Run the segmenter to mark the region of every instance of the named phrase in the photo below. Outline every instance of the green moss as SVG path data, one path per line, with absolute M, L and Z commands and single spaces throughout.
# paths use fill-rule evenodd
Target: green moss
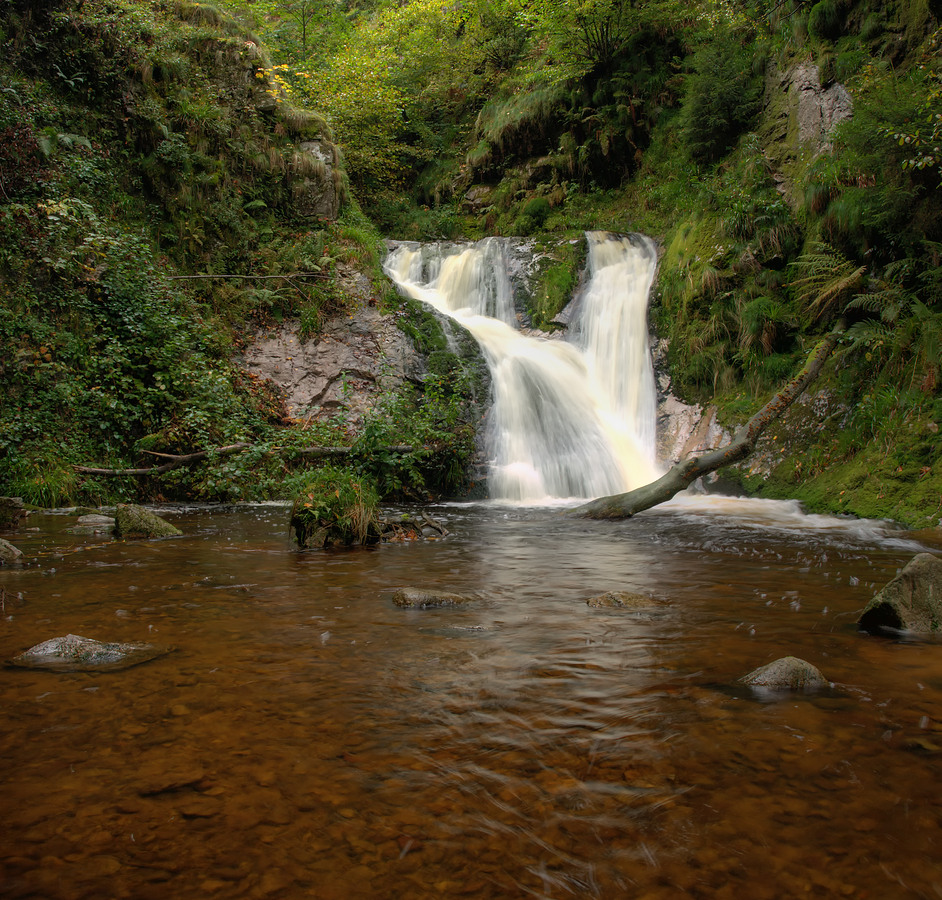
M 537 264 L 533 288 L 527 299 L 527 311 L 535 327 L 547 330 L 553 329 L 552 321 L 571 299 L 579 279 L 579 274 L 585 263 L 587 247 L 582 235 L 564 240 L 541 240 L 534 249 Z

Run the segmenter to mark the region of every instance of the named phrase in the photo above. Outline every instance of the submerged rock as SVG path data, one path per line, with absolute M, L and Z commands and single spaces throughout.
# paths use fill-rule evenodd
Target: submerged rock
M 178 536 L 182 534 L 180 530 L 152 512 L 137 506 L 119 504 L 116 509 L 114 531 L 115 537 L 128 538 L 152 538 L 172 536 Z
M 662 604 L 661 602 L 647 595 L 625 591 L 610 591 L 590 598 L 585 602 L 589 607 L 598 608 L 642 609 Z
M 0 539 L 0 563 L 8 564 L 18 561 L 22 556 L 22 551 L 4 539 Z
M 115 518 L 110 516 L 101 515 L 102 514 L 86 514 L 79 517 L 76 524 L 80 526 L 109 526 L 113 527 L 115 524 Z
M 886 629 L 919 633 L 930 633 L 942 630 L 942 558 L 930 553 L 921 553 L 914 557 L 898 575 L 884 586 L 872 599 L 864 610 L 858 622 L 861 629 L 873 633 L 878 633 Z
M 395 605 L 404 608 L 414 608 L 423 609 L 461 606 L 475 601 L 477 598 L 473 596 L 449 592 L 429 591 L 412 587 L 407 587 L 397 590 L 394 594 L 392 600 Z
M 819 688 L 828 687 L 830 683 L 816 667 L 804 660 L 788 655 L 756 669 L 739 679 L 739 683 L 756 688 L 764 688 L 772 690 L 811 690 Z
M 71 634 L 61 637 L 54 638 L 36 645 L 7 662 L 12 666 L 62 672 L 87 671 L 112 671 L 127 668 L 169 653 L 171 648 L 163 648 L 146 643 L 107 643 Z

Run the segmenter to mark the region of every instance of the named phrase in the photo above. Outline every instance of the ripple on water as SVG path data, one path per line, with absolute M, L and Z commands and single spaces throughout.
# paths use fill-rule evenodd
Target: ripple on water
M 942 738 L 939 716 L 942 668 L 936 642 L 889 642 L 857 634 L 852 622 L 867 599 L 912 554 L 912 542 L 880 525 L 830 523 L 717 505 L 649 513 L 625 523 L 582 522 L 549 510 L 448 506 L 435 511 L 454 536 L 433 544 L 388 545 L 369 552 L 297 553 L 288 542 L 282 509 L 181 510 L 174 516 L 189 537 L 154 543 L 113 543 L 66 533 L 69 517 L 36 517 L 43 531 L 22 536 L 32 568 L 0 571 L 7 596 L 0 646 L 4 659 L 46 638 L 70 632 L 113 641 L 152 640 L 175 645 L 177 654 L 121 673 L 92 675 L 5 670 L 0 762 L 8 775 L 0 806 L 8 837 L 0 851 L 2 893 L 11 897 L 320 897 L 617 897 L 934 896 L 942 882 L 936 844 L 940 816 L 933 792 Z M 787 653 L 807 658 L 839 685 L 837 693 L 764 702 L 722 688 L 755 667 Z M 392 590 L 410 584 L 481 594 L 484 599 L 459 610 L 408 611 L 391 605 Z M 609 590 L 637 591 L 668 601 L 655 615 L 586 607 L 585 599 Z

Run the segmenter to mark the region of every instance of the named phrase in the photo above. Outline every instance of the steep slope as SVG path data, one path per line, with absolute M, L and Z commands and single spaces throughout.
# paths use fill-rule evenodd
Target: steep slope
M 404 323 L 416 319 L 379 280 L 378 237 L 349 202 L 339 155 L 321 116 L 288 104 L 271 63 L 257 38 L 213 6 L 184 2 L 152 4 L 115 0 L 45 3 L 17 0 L 0 7 L 0 82 L 0 375 L 5 390 L 0 418 L 0 492 L 44 504 L 134 496 L 189 496 L 201 498 L 288 496 L 303 474 L 279 448 L 351 444 L 344 409 L 332 409 L 330 420 L 293 423 L 275 386 L 251 376 L 232 361 L 246 333 L 293 316 L 304 334 L 314 335 L 334 316 L 346 317 L 358 305 L 380 301 Z M 105 477 L 76 472 L 75 466 L 147 467 L 164 454 L 179 454 L 237 443 L 252 444 L 253 453 L 171 472 L 158 479 Z M 408 432 L 416 399 L 423 389 L 397 381 L 386 393 L 400 398 L 399 431 Z M 367 272 L 365 290 L 345 289 L 358 270 Z M 398 435 L 394 443 L 425 443 L 419 433 Z M 412 482 L 421 482 L 421 463 L 411 459 Z M 438 392 L 452 402 L 451 382 L 444 378 Z M 437 425 L 434 415 L 425 413 L 424 427 Z

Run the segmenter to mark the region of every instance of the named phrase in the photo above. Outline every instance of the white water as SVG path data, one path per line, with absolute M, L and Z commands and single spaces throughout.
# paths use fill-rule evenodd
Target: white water
M 646 321 L 647 299 L 657 262 L 652 242 L 638 236 L 626 238 L 593 231 L 588 237 L 590 281 L 581 301 L 571 341 L 555 340 L 517 330 L 501 241 L 491 238 L 473 245 L 400 246 L 386 259 L 385 270 L 404 293 L 431 306 L 463 325 L 479 342 L 491 371 L 494 397 L 487 437 L 490 467 L 489 490 L 493 499 L 527 503 L 608 495 L 639 487 L 658 476 L 654 450 L 655 392 Z

